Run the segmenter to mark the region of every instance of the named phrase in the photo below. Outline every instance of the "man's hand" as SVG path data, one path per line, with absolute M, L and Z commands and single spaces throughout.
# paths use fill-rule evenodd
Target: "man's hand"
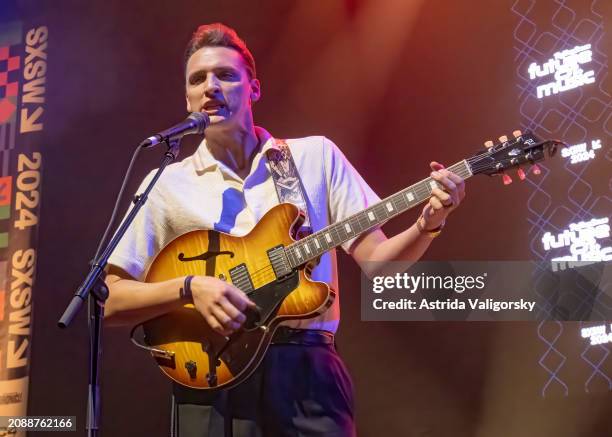
M 422 223 L 425 230 L 432 230 L 440 227 L 450 213 L 459 206 L 461 202 L 465 197 L 465 188 L 463 179 L 454 173 L 445 169 L 443 165 L 437 162 L 431 162 L 430 166 L 432 170 L 431 177 L 443 186 L 445 189 L 436 188 L 432 189 L 432 195 L 423 209 L 422 215 L 424 223 Z
M 432 170 L 431 177 L 444 186 L 444 190 L 434 188 L 430 199 L 423 209 L 422 215 L 424 220 L 423 227 L 427 230 L 431 230 L 440 227 L 450 213 L 459 206 L 461 202 L 465 197 L 465 189 L 463 179 L 457 175 L 445 169 L 443 165 L 434 161 L 429 164 Z M 516 139 L 522 134 L 520 130 L 513 131 L 513 135 Z M 509 139 L 505 135 L 498 138 L 499 142 L 505 142 Z M 487 148 L 491 147 L 495 144 L 489 140 L 484 143 Z
M 203 316 L 208 324 L 216 331 L 222 335 L 228 336 L 240 328 L 246 319 L 244 312 L 249 308 L 256 308 L 256 305 L 247 297 L 245 293 L 232 285 L 217 278 L 205 276 L 194 276 L 191 282 L 191 288 L 194 304 L 196 308 Z

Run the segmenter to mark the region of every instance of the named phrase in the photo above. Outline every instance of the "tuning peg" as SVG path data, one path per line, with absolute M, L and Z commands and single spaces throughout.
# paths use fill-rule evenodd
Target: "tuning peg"
M 512 181 L 511 177 L 507 174 L 504 173 L 503 176 L 503 181 L 504 185 L 508 185 L 512 183 Z
M 541 170 L 537 164 L 533 164 L 532 168 L 531 166 L 532 173 L 536 175 L 540 175 L 541 174 Z
M 494 144 L 493 141 L 489 140 L 484 143 L 484 144 L 486 148 L 490 148 L 493 147 Z
M 524 170 L 522 168 L 518 168 L 517 173 L 520 180 L 525 180 L 526 176 Z

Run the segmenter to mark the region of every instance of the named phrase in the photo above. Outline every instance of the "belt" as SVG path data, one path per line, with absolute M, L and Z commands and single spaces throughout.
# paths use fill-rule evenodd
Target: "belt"
M 273 336 L 271 343 L 274 344 L 285 344 L 308 345 L 334 345 L 334 334 L 328 331 L 322 330 L 296 329 L 284 326 L 278 327 Z

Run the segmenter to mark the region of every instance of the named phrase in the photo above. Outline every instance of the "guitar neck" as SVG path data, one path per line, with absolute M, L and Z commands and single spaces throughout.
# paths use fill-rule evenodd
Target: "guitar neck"
M 443 188 L 435 180 L 429 177 L 390 196 L 364 210 L 293 243 L 285 248 L 285 253 L 292 268 L 297 267 L 317 258 L 326 252 L 352 239 L 427 200 L 428 200 L 434 187 Z M 473 174 L 467 161 L 463 160 L 447 168 L 464 179 L 470 178 Z

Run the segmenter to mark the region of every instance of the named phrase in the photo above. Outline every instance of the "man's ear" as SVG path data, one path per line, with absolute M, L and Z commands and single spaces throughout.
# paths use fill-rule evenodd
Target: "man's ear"
M 251 92 L 250 97 L 252 102 L 255 102 L 259 100 L 261 96 L 261 85 L 259 80 L 255 78 L 252 78 L 250 82 L 251 88 Z
M 186 101 L 187 112 L 189 113 L 193 112 L 191 108 L 191 105 L 187 96 L 188 95 L 185 95 Z

